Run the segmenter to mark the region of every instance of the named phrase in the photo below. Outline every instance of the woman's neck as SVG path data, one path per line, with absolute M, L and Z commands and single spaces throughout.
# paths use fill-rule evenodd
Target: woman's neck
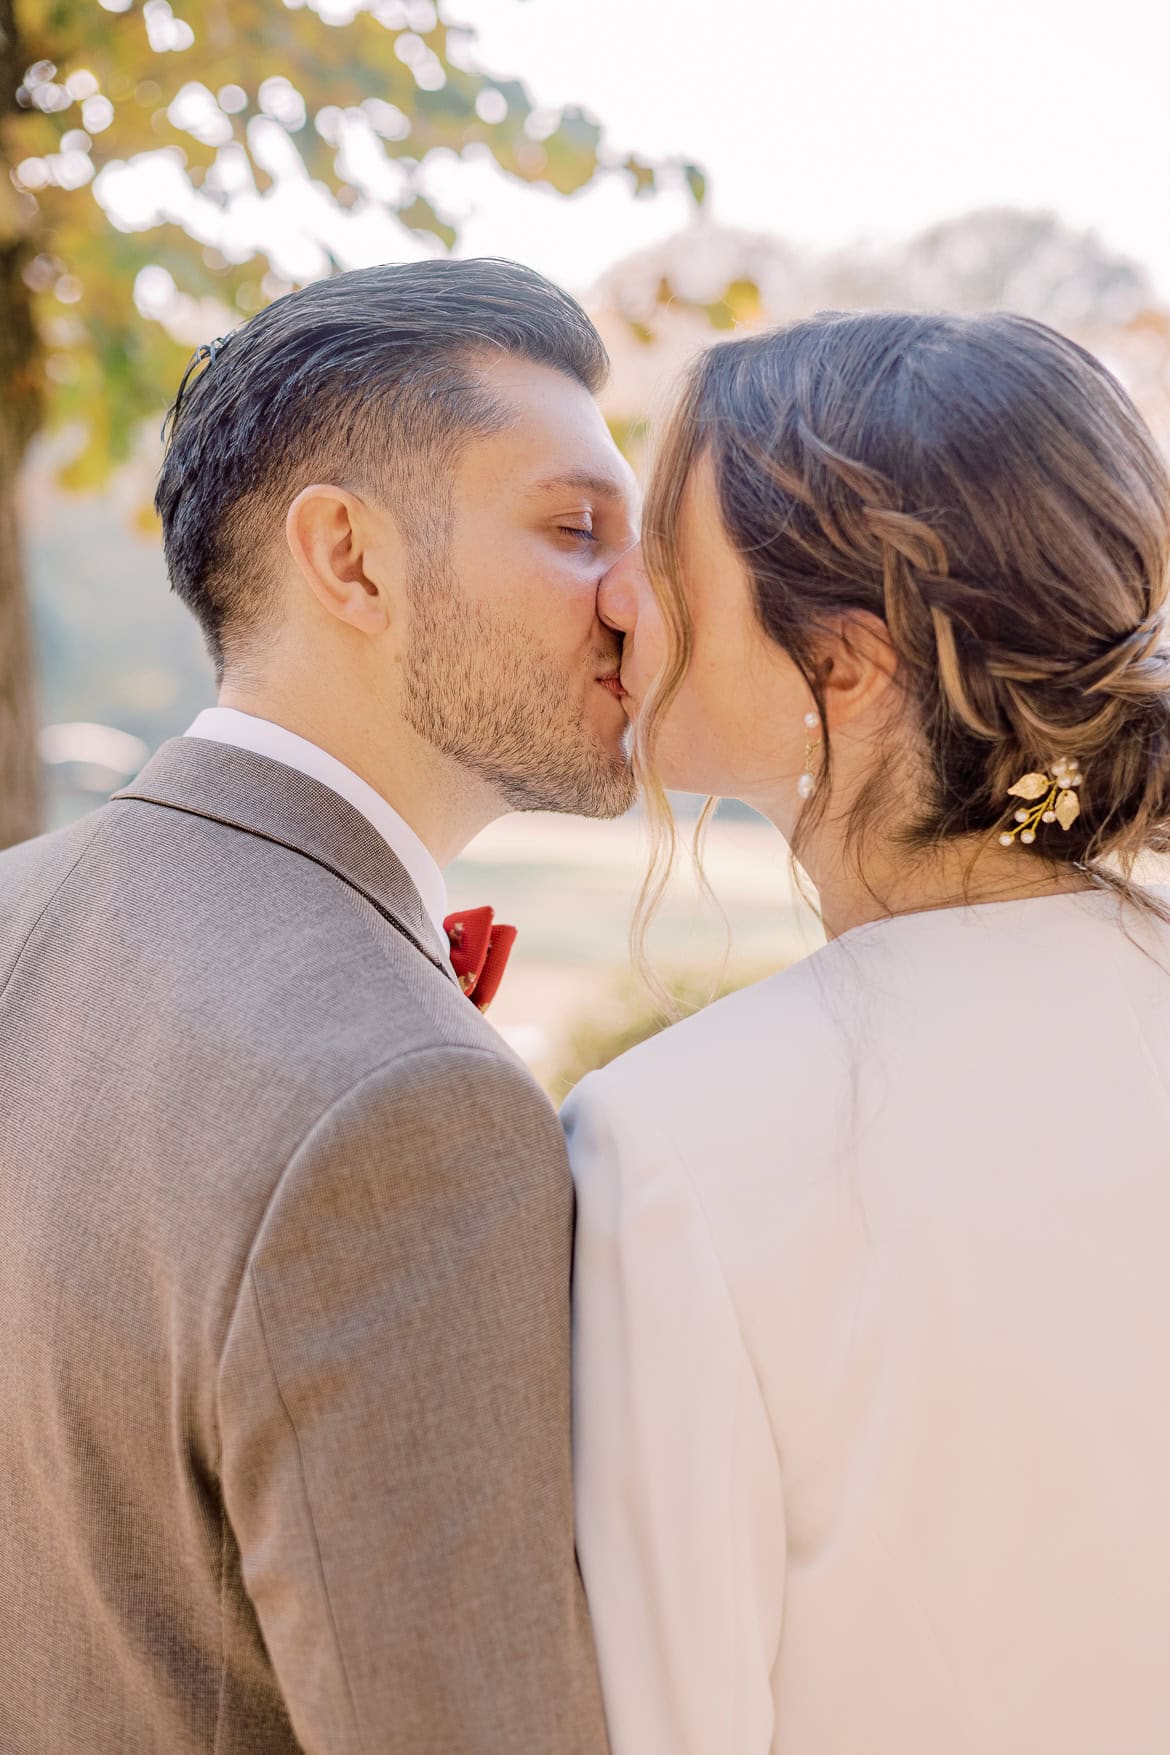
M 827 936 L 834 938 L 856 926 L 902 914 L 1058 895 L 1094 888 L 1093 880 L 1079 869 L 1065 864 L 1046 863 L 1016 847 L 1006 850 L 980 839 L 967 838 L 936 848 L 917 851 L 891 848 L 863 849 L 860 858 L 848 857 L 843 848 L 810 847 L 804 867 L 817 889 Z

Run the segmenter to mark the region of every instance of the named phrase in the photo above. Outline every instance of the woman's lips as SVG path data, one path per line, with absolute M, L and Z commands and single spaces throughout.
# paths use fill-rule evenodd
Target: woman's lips
M 597 678 L 601 686 L 611 693 L 618 700 L 624 699 L 626 692 L 618 675 Z

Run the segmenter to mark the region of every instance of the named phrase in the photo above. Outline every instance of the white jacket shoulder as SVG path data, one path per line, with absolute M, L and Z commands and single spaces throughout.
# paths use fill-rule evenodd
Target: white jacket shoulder
M 726 1141 L 728 1116 L 734 1116 L 739 1136 L 765 1139 L 773 1125 L 782 1125 L 791 1148 L 795 1134 L 840 1110 L 848 1090 L 853 1008 L 834 947 L 827 948 L 797 965 L 729 995 L 644 1042 L 581 1081 L 567 1100 L 563 1113 L 570 1136 L 584 1126 L 618 1130 L 628 1149 L 635 1137 L 660 1152 L 672 1141 L 702 1150 L 714 1137 Z

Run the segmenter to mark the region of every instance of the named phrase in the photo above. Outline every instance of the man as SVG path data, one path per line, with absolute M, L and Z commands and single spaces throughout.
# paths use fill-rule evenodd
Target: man
M 349 273 L 281 299 L 220 345 L 177 402 L 157 497 L 172 585 L 199 618 L 216 664 L 221 703 L 157 753 L 134 783 L 86 820 L 0 857 L 0 1358 L 0 1746 L 7 1755 L 284 1755 L 284 1751 L 593 1755 L 606 1741 L 572 1534 L 567 1324 L 572 1193 L 553 1111 L 466 995 L 449 964 L 441 868 L 486 822 L 510 809 L 548 808 L 609 817 L 631 804 L 615 636 L 597 619 L 597 583 L 632 537 L 631 481 L 592 399 L 608 363 L 598 336 L 573 300 L 508 262 L 442 262 Z

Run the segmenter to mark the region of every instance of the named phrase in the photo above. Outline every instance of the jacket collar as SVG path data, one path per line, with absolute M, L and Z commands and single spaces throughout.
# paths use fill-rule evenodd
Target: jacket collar
M 415 887 L 398 857 L 361 812 L 324 784 L 278 761 L 237 747 L 201 739 L 177 737 L 163 744 L 132 783 L 113 795 L 113 800 L 136 800 L 204 817 L 281 845 L 331 871 L 358 892 L 453 981 L 455 973 L 434 942 L 434 928 Z

